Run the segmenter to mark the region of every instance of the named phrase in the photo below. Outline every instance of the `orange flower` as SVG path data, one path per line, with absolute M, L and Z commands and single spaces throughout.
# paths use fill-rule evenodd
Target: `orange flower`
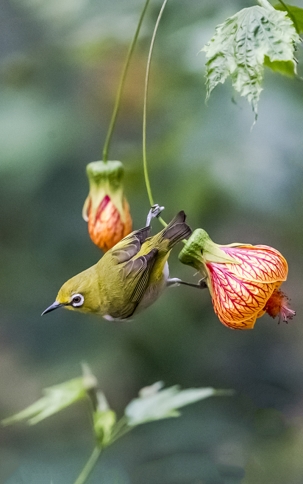
M 254 246 L 245 244 L 218 245 L 212 242 L 205 230 L 199 229 L 194 232 L 181 252 L 179 257 L 182 262 L 193 266 L 201 272 L 205 278 L 212 297 L 213 307 L 218 317 L 223 324 L 234 329 L 252 329 L 257 319 L 267 311 L 273 318 L 281 313 L 283 320 L 291 319 L 295 312 L 287 308 L 287 297 L 277 289 L 287 277 L 288 267 L 286 260 L 277 250 L 267 246 L 261 245 Z
M 124 171 L 122 163 L 118 161 L 110 161 L 106 162 L 100 161 L 87 164 L 87 173 L 89 181 L 89 194 L 84 204 L 83 211 L 83 217 L 88 223 L 88 230 L 92 241 L 105 252 L 131 232 L 132 228 L 132 221 L 128 203 L 123 193 L 123 187 L 122 182 Z

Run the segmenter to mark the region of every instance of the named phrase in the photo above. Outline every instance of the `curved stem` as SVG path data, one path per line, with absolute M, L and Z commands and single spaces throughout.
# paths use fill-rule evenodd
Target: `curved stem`
M 87 480 L 89 476 L 94 468 L 97 462 L 102 451 L 102 447 L 96 446 L 93 451 L 89 459 L 78 477 L 74 483 L 75 484 L 84 484 Z
M 103 149 L 103 161 L 107 163 L 108 157 L 108 153 L 111 140 L 116 122 L 121 100 L 122 92 L 124 85 L 129 65 L 138 37 L 143 20 L 146 11 L 150 0 L 146 0 L 138 23 L 137 28 L 130 46 L 127 55 L 119 83 L 114 106 L 112 116 L 109 125 Z
M 143 146 L 143 164 L 145 183 L 150 205 L 152 206 L 154 205 L 154 201 L 151 188 L 149 177 L 147 164 L 146 143 L 146 130 L 147 108 L 147 102 L 149 81 L 151 61 L 155 39 L 160 21 L 165 7 L 168 0 L 164 0 L 157 19 L 154 29 L 152 37 L 148 56 L 146 72 L 144 90 L 143 120 L 143 132 L 142 136 Z M 168 225 L 159 217 L 160 222 L 165 226 Z

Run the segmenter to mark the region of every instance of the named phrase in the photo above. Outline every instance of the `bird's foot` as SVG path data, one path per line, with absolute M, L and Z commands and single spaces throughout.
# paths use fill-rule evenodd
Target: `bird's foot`
M 197 283 L 199 284 L 194 284 L 183 281 L 181 279 L 177 278 L 171 278 L 167 280 L 167 285 L 170 286 L 175 286 L 184 285 L 200 289 L 204 289 L 207 288 L 207 284 L 205 280 L 206 279 L 202 279 Z
M 154 204 L 151 208 L 148 214 L 146 224 L 147 227 L 150 226 L 151 222 L 152 219 L 158 217 L 164 209 L 165 207 L 162 206 L 162 207 L 157 204 Z

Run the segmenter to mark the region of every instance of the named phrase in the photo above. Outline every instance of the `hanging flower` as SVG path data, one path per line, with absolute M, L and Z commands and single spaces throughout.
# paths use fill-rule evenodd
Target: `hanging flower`
M 123 164 L 119 161 L 110 161 L 106 162 L 100 161 L 87 164 L 87 173 L 89 181 L 89 194 L 84 204 L 83 211 L 83 219 L 88 222 L 88 229 L 91 240 L 100 248 L 105 252 L 131 232 L 132 228 L 132 220 L 128 203 L 123 193 L 123 187 L 122 183 L 124 171 Z
M 201 272 L 210 291 L 215 312 L 222 323 L 234 329 L 253 329 L 256 319 L 267 313 L 273 317 L 277 316 L 284 321 L 291 319 L 296 314 L 287 305 L 288 299 L 286 295 L 278 290 L 283 281 L 287 279 L 288 267 L 286 260 L 276 249 L 263 245 L 234 244 L 226 245 L 215 244 L 204 230 L 198 228 L 192 235 L 179 255 L 180 261 L 196 268 Z

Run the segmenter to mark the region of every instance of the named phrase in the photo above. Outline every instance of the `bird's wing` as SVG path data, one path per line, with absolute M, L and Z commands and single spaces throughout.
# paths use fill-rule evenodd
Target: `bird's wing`
M 139 252 L 144 241 L 149 237 L 150 233 L 150 226 L 141 229 L 133 232 L 124 238 L 119 242 L 109 251 L 116 260 L 118 264 L 129 261 Z
M 130 317 L 134 313 L 144 294 L 148 285 L 150 274 L 155 263 L 158 252 L 158 250 L 154 248 L 147 254 L 134 259 L 129 260 L 121 269 L 124 272 L 122 277 L 126 285 L 129 285 L 130 294 L 129 295 L 129 302 L 124 308 L 123 315 L 119 315 L 120 320 Z

